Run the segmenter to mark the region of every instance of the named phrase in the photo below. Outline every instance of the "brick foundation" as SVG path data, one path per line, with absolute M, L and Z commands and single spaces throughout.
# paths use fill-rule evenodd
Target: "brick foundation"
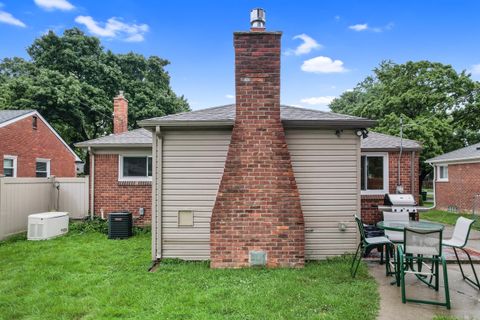
M 465 164 L 448 164 L 448 181 L 442 182 L 439 181 L 435 182 L 436 204 L 437 209 L 444 210 L 448 210 L 449 205 L 457 207 L 459 212 L 473 212 L 474 197 L 476 194 L 480 194 L 480 163 L 467 163 Z M 480 210 L 479 203 L 478 203 L 476 208 L 477 212 Z
M 234 34 L 236 92 L 236 117 L 224 171 L 211 219 L 211 268 L 249 267 L 249 252 L 253 250 L 266 252 L 266 266 L 271 267 L 302 267 L 304 263 L 304 224 L 299 195 L 286 142 L 284 130 L 280 118 L 280 44 L 281 34 L 274 32 L 239 32 Z

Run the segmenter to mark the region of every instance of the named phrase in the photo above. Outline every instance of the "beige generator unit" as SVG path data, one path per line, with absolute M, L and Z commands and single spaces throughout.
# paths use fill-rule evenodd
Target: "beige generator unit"
M 68 231 L 69 216 L 68 212 L 46 212 L 42 213 L 32 214 L 28 216 L 28 234 L 27 236 L 28 240 L 45 240 L 49 239 L 66 234 Z

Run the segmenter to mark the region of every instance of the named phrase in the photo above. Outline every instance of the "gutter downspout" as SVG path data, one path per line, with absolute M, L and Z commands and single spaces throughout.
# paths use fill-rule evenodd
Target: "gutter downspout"
M 432 182 L 433 188 L 433 203 L 432 207 L 427 208 L 430 210 L 435 208 L 436 206 L 436 166 L 431 163 L 429 163 L 430 167 L 431 165 L 433 169 L 433 184 Z
M 90 220 L 93 220 L 94 214 L 94 194 L 95 190 L 94 188 L 95 168 L 95 159 L 93 151 L 91 147 L 89 146 L 88 148 L 88 152 L 90 156 L 90 178 L 91 182 L 90 191 Z

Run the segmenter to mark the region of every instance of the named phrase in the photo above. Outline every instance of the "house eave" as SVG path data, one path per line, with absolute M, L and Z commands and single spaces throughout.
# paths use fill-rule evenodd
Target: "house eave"
M 131 148 L 129 147 L 136 148 L 148 148 L 152 146 L 152 144 L 150 143 L 105 143 L 99 144 L 91 143 L 93 144 L 87 143 L 78 143 L 74 145 L 76 146 L 74 147 L 82 148 L 86 148 L 90 147 L 95 148 L 126 148 L 124 147 Z
M 430 160 L 430 159 L 426 161 L 427 163 L 435 165 L 436 164 L 448 164 L 470 162 L 480 162 L 480 157 L 476 156 L 474 157 L 470 157 L 456 158 L 448 159 Z

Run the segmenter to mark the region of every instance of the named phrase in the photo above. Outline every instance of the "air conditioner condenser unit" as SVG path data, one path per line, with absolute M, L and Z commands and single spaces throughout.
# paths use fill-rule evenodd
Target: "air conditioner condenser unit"
M 68 212 L 46 212 L 42 213 L 32 214 L 28 216 L 28 227 L 27 240 L 45 240 L 60 236 L 66 234 L 68 231 L 69 216 Z

